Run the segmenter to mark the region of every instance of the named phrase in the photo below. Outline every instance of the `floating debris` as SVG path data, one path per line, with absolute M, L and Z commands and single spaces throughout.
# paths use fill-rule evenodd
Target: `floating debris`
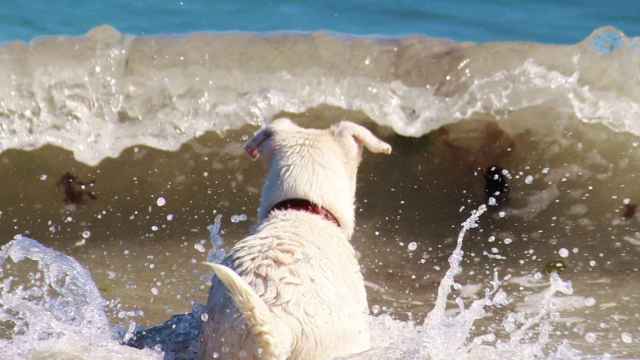
M 630 219 L 634 217 L 637 211 L 637 204 L 632 203 L 628 203 L 623 206 L 622 216 L 626 219 Z
M 64 192 L 64 203 L 78 205 L 85 203 L 87 198 L 93 200 L 98 199 L 94 190 L 95 184 L 95 180 L 91 180 L 87 182 L 81 180 L 76 176 L 67 171 L 58 181 L 57 184 Z
M 544 267 L 544 272 L 548 274 L 555 273 L 561 273 L 567 269 L 567 266 L 564 261 L 560 260 L 553 260 L 548 262 L 547 262 Z

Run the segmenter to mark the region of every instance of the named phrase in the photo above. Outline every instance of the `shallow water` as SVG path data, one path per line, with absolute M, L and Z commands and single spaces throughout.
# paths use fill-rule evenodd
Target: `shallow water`
M 433 359 L 448 357 L 499 358 L 640 358 L 640 252 L 640 217 L 633 210 L 640 198 L 636 185 L 639 169 L 640 103 L 638 41 L 611 29 L 601 29 L 580 44 L 565 47 L 523 43 L 474 45 L 417 37 L 397 39 L 354 38 L 320 34 L 300 35 L 204 34 L 181 37 L 133 38 L 102 27 L 83 38 L 42 40 L 28 45 L 14 44 L 1 48 L 0 71 L 12 80 L 0 86 L 0 187 L 0 238 L 5 242 L 23 233 L 85 265 L 106 303 L 106 313 L 111 323 L 127 329 L 133 323 L 153 326 L 206 301 L 210 272 L 202 264 L 211 248 L 207 227 L 220 214 L 226 248 L 247 234 L 253 224 L 264 168 L 246 158 L 240 146 L 264 120 L 285 114 L 304 126 L 324 127 L 340 118 L 363 123 L 394 146 L 391 157 L 365 157 L 358 179 L 358 227 L 353 240 L 367 281 L 375 339 L 389 343 L 364 358 Z M 449 298 L 447 314 L 454 316 L 457 296 L 467 304 L 486 298 L 484 289 L 494 290 L 485 314 L 476 309 L 455 321 L 446 322 L 457 334 L 438 346 L 424 320 L 432 309 L 461 224 L 481 204 L 486 202 L 484 170 L 494 164 L 507 170 L 511 190 L 507 203 L 490 207 L 464 239 L 462 271 L 455 279 L 460 285 Z M 68 204 L 59 181 L 66 172 L 85 184 L 79 205 Z M 566 269 L 554 283 L 544 269 L 560 260 Z M 549 296 L 549 289 L 561 288 L 569 280 L 573 291 Z M 507 300 L 495 299 L 494 281 Z M 109 351 L 120 347 L 103 339 Z M 0 277 L 17 276 L 5 271 Z

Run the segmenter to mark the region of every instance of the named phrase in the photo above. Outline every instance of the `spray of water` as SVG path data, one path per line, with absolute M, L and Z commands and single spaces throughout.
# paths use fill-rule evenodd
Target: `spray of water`
M 557 313 L 557 307 L 561 299 L 558 295 L 571 295 L 573 291 L 571 282 L 562 280 L 557 273 L 551 273 L 548 287 L 534 297 L 537 298 L 535 311 L 531 314 L 520 312 L 508 312 L 502 321 L 491 311 L 506 307 L 513 301 L 502 288 L 503 282 L 495 272 L 482 298 L 472 301 L 470 305 L 466 306 L 461 296 L 456 296 L 453 300 L 457 306 L 457 312 L 446 308 L 455 291 L 461 289 L 461 285 L 456 282 L 456 276 L 462 272 L 463 248 L 463 240 L 468 231 L 478 226 L 479 219 L 488 209 L 483 205 L 472 212 L 471 216 L 462 223 L 462 228 L 458 235 L 456 246 L 449 258 L 449 268 L 440 282 L 436 302 L 421 326 L 394 320 L 386 315 L 372 318 L 373 343 L 379 345 L 370 352 L 349 359 L 371 360 L 380 358 L 409 360 L 474 359 L 516 359 L 520 360 L 549 359 L 583 359 L 582 354 L 568 345 L 550 337 L 553 319 Z M 506 336 L 490 332 L 476 335 L 476 327 L 478 320 L 492 318 L 491 323 L 502 327 Z
M 206 227 L 209 232 L 209 237 L 212 247 L 208 254 L 207 259 L 208 262 L 216 263 L 220 263 L 224 258 L 226 254 L 224 248 L 224 241 L 222 237 L 222 215 L 217 215 L 214 219 L 214 223 Z
M 20 236 L 0 248 L 0 344 L 5 359 L 130 359 L 143 360 L 182 356 L 180 351 L 168 351 L 164 354 L 121 346 L 114 336 L 104 311 L 105 301 L 100 295 L 88 271 L 73 259 L 46 247 L 34 240 Z M 555 273 L 551 274 L 548 287 L 538 294 L 534 313 L 509 312 L 501 323 L 489 309 L 503 308 L 512 301 L 501 287 L 502 283 L 496 271 L 482 298 L 475 300 L 467 307 L 461 297 L 455 297 L 457 311 L 447 310 L 449 299 L 461 286 L 454 280 L 462 271 L 464 235 L 478 225 L 479 218 L 488 210 L 481 205 L 462 225 L 455 248 L 449 259 L 449 268 L 440 283 L 437 299 L 433 308 L 422 325 L 394 320 L 386 315 L 371 318 L 373 343 L 377 346 L 371 351 L 348 359 L 381 359 L 416 360 L 465 359 L 550 359 L 583 359 L 582 354 L 568 345 L 551 338 L 552 323 L 561 296 L 573 294 L 571 283 L 563 280 Z M 159 333 L 168 329 L 174 335 L 176 327 L 188 327 L 180 333 L 191 334 L 199 327 L 198 317 L 192 313 L 170 321 L 156 329 Z M 503 326 L 506 336 L 490 332 L 479 334 L 474 326 L 481 318 L 489 319 L 494 325 Z M 217 217 L 210 229 L 214 249 L 221 249 L 221 217 Z M 170 342 L 162 348 L 188 349 L 190 345 L 171 346 L 171 338 L 175 344 L 186 340 L 172 336 L 161 336 Z M 190 336 L 188 341 L 197 341 L 196 337 Z
M 469 230 L 478 226 L 477 222 L 482 214 L 486 212 L 486 206 L 483 205 L 472 213 L 470 217 L 462 224 L 462 228 L 458 236 L 456 246 L 449 258 L 449 268 L 440 283 L 435 304 L 425 321 L 426 336 L 423 343 L 422 352 L 425 358 L 444 359 L 459 352 L 465 343 L 474 320 L 484 316 L 484 307 L 493 303 L 492 296 L 498 292 L 499 283 L 494 283 L 493 289 L 487 293 L 484 299 L 474 302 L 468 310 L 464 310 L 464 304 L 461 298 L 455 299 L 460 308 L 460 314 L 454 318 L 446 316 L 446 306 L 452 290 L 461 287 L 455 281 L 455 276 L 459 274 L 462 270 L 461 264 L 464 254 L 462 247 L 465 234 Z M 497 299 L 504 300 L 503 292 Z
M 496 334 L 488 333 L 472 337 L 474 323 L 488 315 L 487 309 L 503 307 L 511 303 L 507 293 L 500 288 L 502 284 L 496 271 L 483 298 L 473 301 L 467 309 L 462 298 L 456 296 L 455 301 L 458 306 L 458 315 L 447 315 L 446 306 L 453 289 L 459 289 L 460 285 L 455 282 L 455 278 L 462 270 L 461 264 L 464 254 L 462 247 L 465 234 L 471 229 L 477 227 L 480 216 L 487 211 L 484 205 L 475 210 L 463 224 L 457 240 L 457 245 L 449 259 L 449 269 L 440 283 L 437 299 L 433 309 L 427 316 L 424 326 L 425 334 L 421 351 L 424 359 L 449 359 L 453 357 L 461 359 L 503 359 L 507 358 L 518 359 L 534 359 L 555 358 L 561 353 L 564 359 L 578 358 L 578 352 L 563 343 L 553 351 L 547 352 L 547 348 L 550 343 L 551 318 L 554 313 L 556 294 L 571 295 L 573 291 L 571 282 L 562 280 L 557 273 L 550 274 L 550 286 L 542 292 L 538 311 L 530 316 L 520 313 L 510 313 L 503 322 L 504 330 L 509 334 L 507 340 L 497 340 Z
M 158 359 L 159 355 L 148 351 L 140 351 L 120 346 L 114 341 L 112 331 L 104 309 L 106 303 L 100 294 L 88 271 L 74 259 L 44 246 L 36 241 L 23 236 L 16 236 L 16 238 L 0 248 L 0 348 L 2 352 L 0 358 L 9 360 L 26 359 L 85 359 L 88 353 L 91 359 Z

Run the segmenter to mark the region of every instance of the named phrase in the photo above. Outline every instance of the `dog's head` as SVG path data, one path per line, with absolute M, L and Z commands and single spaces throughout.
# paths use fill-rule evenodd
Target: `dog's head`
M 357 169 L 362 158 L 363 147 L 374 153 L 391 154 L 391 146 L 379 139 L 366 128 L 348 121 L 340 122 L 327 129 L 303 129 L 287 118 L 279 118 L 259 131 L 244 147 L 251 158 L 263 157 L 269 165 L 269 171 L 263 190 L 258 215 L 260 221 L 264 220 L 273 206 L 282 200 L 300 198 L 313 202 L 329 210 L 337 219 L 349 238 L 353 234 L 355 213 L 354 208 Z

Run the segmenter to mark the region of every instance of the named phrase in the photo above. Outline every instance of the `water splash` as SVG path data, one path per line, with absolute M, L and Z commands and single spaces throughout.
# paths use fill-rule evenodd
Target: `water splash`
M 0 249 L 0 343 L 3 359 L 30 359 L 85 358 L 86 354 L 91 354 L 91 359 L 157 359 L 158 355 L 148 351 L 142 352 L 122 347 L 113 338 L 111 328 L 104 310 L 106 304 L 87 270 L 74 259 L 44 246 L 32 239 L 19 235 Z
M 421 352 L 425 358 L 440 359 L 446 359 L 459 353 L 464 347 L 474 321 L 485 315 L 484 307 L 494 304 L 504 304 L 506 295 L 498 290 L 500 284 L 497 280 L 497 274 L 492 290 L 488 291 L 483 300 L 474 301 L 470 308 L 465 311 L 463 300 L 457 297 L 456 302 L 459 306 L 460 314 L 454 317 L 446 316 L 446 306 L 453 288 L 458 290 L 461 286 L 455 282 L 455 278 L 462 270 L 461 264 L 464 254 L 462 247 L 466 232 L 478 226 L 477 222 L 482 214 L 486 212 L 486 206 L 482 205 L 462 224 L 462 228 L 458 236 L 456 246 L 448 260 L 449 268 L 440 283 L 435 304 L 432 311 L 428 313 L 425 323 L 425 335 Z
M 46 247 L 34 240 L 21 236 L 0 248 L 0 345 L 8 359 L 137 359 L 192 359 L 196 352 L 202 308 L 194 309 L 194 313 L 177 316 L 163 325 L 139 332 L 130 344 L 139 347 L 157 347 L 166 350 L 166 354 L 122 346 L 111 329 L 104 311 L 105 301 L 100 295 L 88 271 L 73 259 Z M 456 297 L 457 311 L 447 310 L 448 299 L 462 286 L 456 282 L 456 276 L 462 273 L 463 243 L 466 232 L 477 227 L 480 217 L 488 210 L 483 204 L 464 222 L 458 235 L 456 247 L 449 258 L 449 268 L 440 283 L 437 299 L 433 308 L 422 325 L 394 320 L 387 315 L 370 318 L 374 349 L 348 359 L 372 360 L 377 359 L 398 360 L 483 359 L 556 360 L 583 359 L 584 355 L 561 340 L 551 338 L 553 323 L 561 306 L 561 296 L 573 294 L 571 282 L 562 280 L 555 272 L 551 274 L 548 288 L 531 296 L 535 312 L 507 312 L 501 321 L 494 310 L 511 305 L 511 299 L 502 288 L 503 282 L 496 272 L 482 298 L 475 300 L 466 308 L 462 297 Z M 506 336 L 491 332 L 480 334 L 475 326 L 478 320 L 487 318 L 495 325 L 502 326 Z M 210 229 L 213 243 L 220 246 L 221 216 L 217 216 Z M 33 264 L 37 265 L 35 271 L 20 267 Z
M 379 344 L 376 348 L 364 354 L 349 358 L 367 360 L 379 358 L 405 360 L 476 359 L 514 359 L 523 360 L 552 359 L 583 359 L 585 356 L 562 340 L 554 339 L 550 336 L 554 318 L 561 307 L 562 298 L 557 295 L 573 295 L 572 282 L 562 280 L 557 273 L 552 273 L 547 288 L 535 295 L 535 310 L 532 314 L 523 312 L 507 312 L 501 323 L 496 311 L 489 312 L 490 309 L 497 310 L 511 304 L 512 300 L 502 288 L 503 282 L 496 271 L 482 298 L 474 301 L 467 307 L 461 297 L 455 297 L 454 301 L 457 305 L 457 311 L 448 310 L 447 305 L 453 292 L 463 287 L 454 280 L 462 271 L 463 249 L 463 238 L 469 230 L 478 227 L 479 218 L 487 211 L 486 205 L 482 205 L 462 224 L 462 228 L 458 235 L 456 247 L 449 258 L 449 268 L 440 283 L 435 304 L 422 325 L 396 321 L 386 315 L 372 318 L 372 335 L 374 344 Z M 488 319 L 495 325 L 501 325 L 507 337 L 491 332 L 479 334 L 475 326 L 479 319 Z
M 222 215 L 217 215 L 214 219 L 214 223 L 206 227 L 209 232 L 209 237 L 212 247 L 208 254 L 207 259 L 208 262 L 217 263 L 221 263 L 224 258 L 226 254 L 224 248 L 224 240 L 222 237 Z
M 139 349 L 149 348 L 156 349 L 161 349 L 164 353 L 164 360 L 191 360 L 200 358 L 200 339 L 202 326 L 202 322 L 206 320 L 206 306 L 202 304 L 194 304 L 192 312 L 186 314 L 174 315 L 172 318 L 161 325 L 147 328 L 130 329 L 130 336 L 124 336 L 122 343 Z

